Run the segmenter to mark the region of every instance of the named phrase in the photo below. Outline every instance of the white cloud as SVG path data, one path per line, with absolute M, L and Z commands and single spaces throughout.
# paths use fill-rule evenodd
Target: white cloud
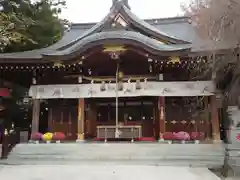
M 68 19 L 73 22 L 97 22 L 104 18 L 107 14 L 112 4 L 112 0 L 66 0 L 67 6 L 63 11 L 61 17 L 63 17 Z M 173 17 L 178 15 L 182 15 L 182 11 L 180 5 L 181 3 L 185 3 L 189 1 L 190 0 L 129 0 L 129 3 L 133 12 L 138 16 L 141 18 L 145 19 L 156 18 L 169 17 Z

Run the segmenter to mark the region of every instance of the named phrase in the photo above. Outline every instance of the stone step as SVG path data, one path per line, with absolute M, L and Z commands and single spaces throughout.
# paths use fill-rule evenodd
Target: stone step
M 175 165 L 177 164 L 187 166 L 212 167 L 220 167 L 223 165 L 225 152 L 223 144 L 202 145 L 204 144 L 169 144 L 129 143 L 79 143 L 65 144 L 20 144 L 16 146 L 10 154 L 8 160 L 2 161 L 0 162 L 4 164 L 72 164 L 86 162 L 93 163 L 91 162 L 101 163 L 99 162 L 109 163 L 116 162 L 128 164 L 140 164 L 167 165 Z

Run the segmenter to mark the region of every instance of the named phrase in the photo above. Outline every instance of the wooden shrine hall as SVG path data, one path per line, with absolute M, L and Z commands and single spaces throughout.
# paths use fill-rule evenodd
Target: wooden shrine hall
M 167 139 L 168 134 L 182 133 L 188 134 L 190 139 L 192 133 L 200 133 L 203 140 L 220 140 L 220 122 L 214 84 L 210 77 L 192 80 L 190 71 L 200 64 L 208 61 L 208 50 L 204 41 L 197 34 L 188 17 L 181 17 L 161 19 L 142 20 L 132 13 L 127 0 L 114 0 L 110 11 L 102 21 L 97 23 L 73 24 L 60 41 L 46 48 L 16 53 L 0 53 L 0 62 L 1 78 L 21 85 L 28 89 L 32 104 L 32 115 L 31 132 L 64 132 L 69 140 L 80 140 L 97 138 L 102 139 L 126 138 L 133 139 L 148 137 L 159 139 Z

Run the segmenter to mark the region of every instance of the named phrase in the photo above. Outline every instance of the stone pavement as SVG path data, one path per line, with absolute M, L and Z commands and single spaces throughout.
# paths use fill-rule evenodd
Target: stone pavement
M 211 172 L 205 168 L 176 167 L 149 166 L 137 165 L 132 166 L 124 165 L 93 165 L 83 164 L 81 165 L 56 165 L 52 166 L 48 165 L 31 165 L 11 166 L 2 166 L 2 169 L 0 171 L 0 179 L 13 180 L 17 180 L 21 179 L 26 180 L 47 180 L 51 179 L 56 180 L 65 180 L 67 179 L 74 180 L 130 180 L 128 179 L 135 180 L 177 180 L 175 179 L 184 180 L 221 180 L 217 177 Z

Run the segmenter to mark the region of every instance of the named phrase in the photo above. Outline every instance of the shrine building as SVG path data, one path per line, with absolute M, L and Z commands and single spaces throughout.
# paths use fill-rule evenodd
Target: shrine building
M 112 8 L 101 22 L 93 23 L 72 24 L 71 27 L 57 43 L 45 48 L 22 52 L 0 54 L 0 63 L 1 79 L 18 84 L 27 89 L 31 100 L 32 112 L 31 121 L 29 125 L 31 132 L 64 132 L 69 140 L 102 139 L 112 139 L 116 138 L 127 139 L 149 137 L 159 140 L 163 138 L 166 133 L 172 133 L 185 132 L 189 134 L 199 131 L 203 136 L 202 141 L 217 141 L 221 139 L 220 131 L 221 127 L 220 109 L 216 97 L 216 89 L 211 76 L 198 79 L 192 79 L 192 70 L 201 64 L 207 63 L 210 50 L 207 43 L 197 34 L 194 25 L 188 17 L 180 17 L 143 20 L 133 14 L 127 0 L 113 0 Z

